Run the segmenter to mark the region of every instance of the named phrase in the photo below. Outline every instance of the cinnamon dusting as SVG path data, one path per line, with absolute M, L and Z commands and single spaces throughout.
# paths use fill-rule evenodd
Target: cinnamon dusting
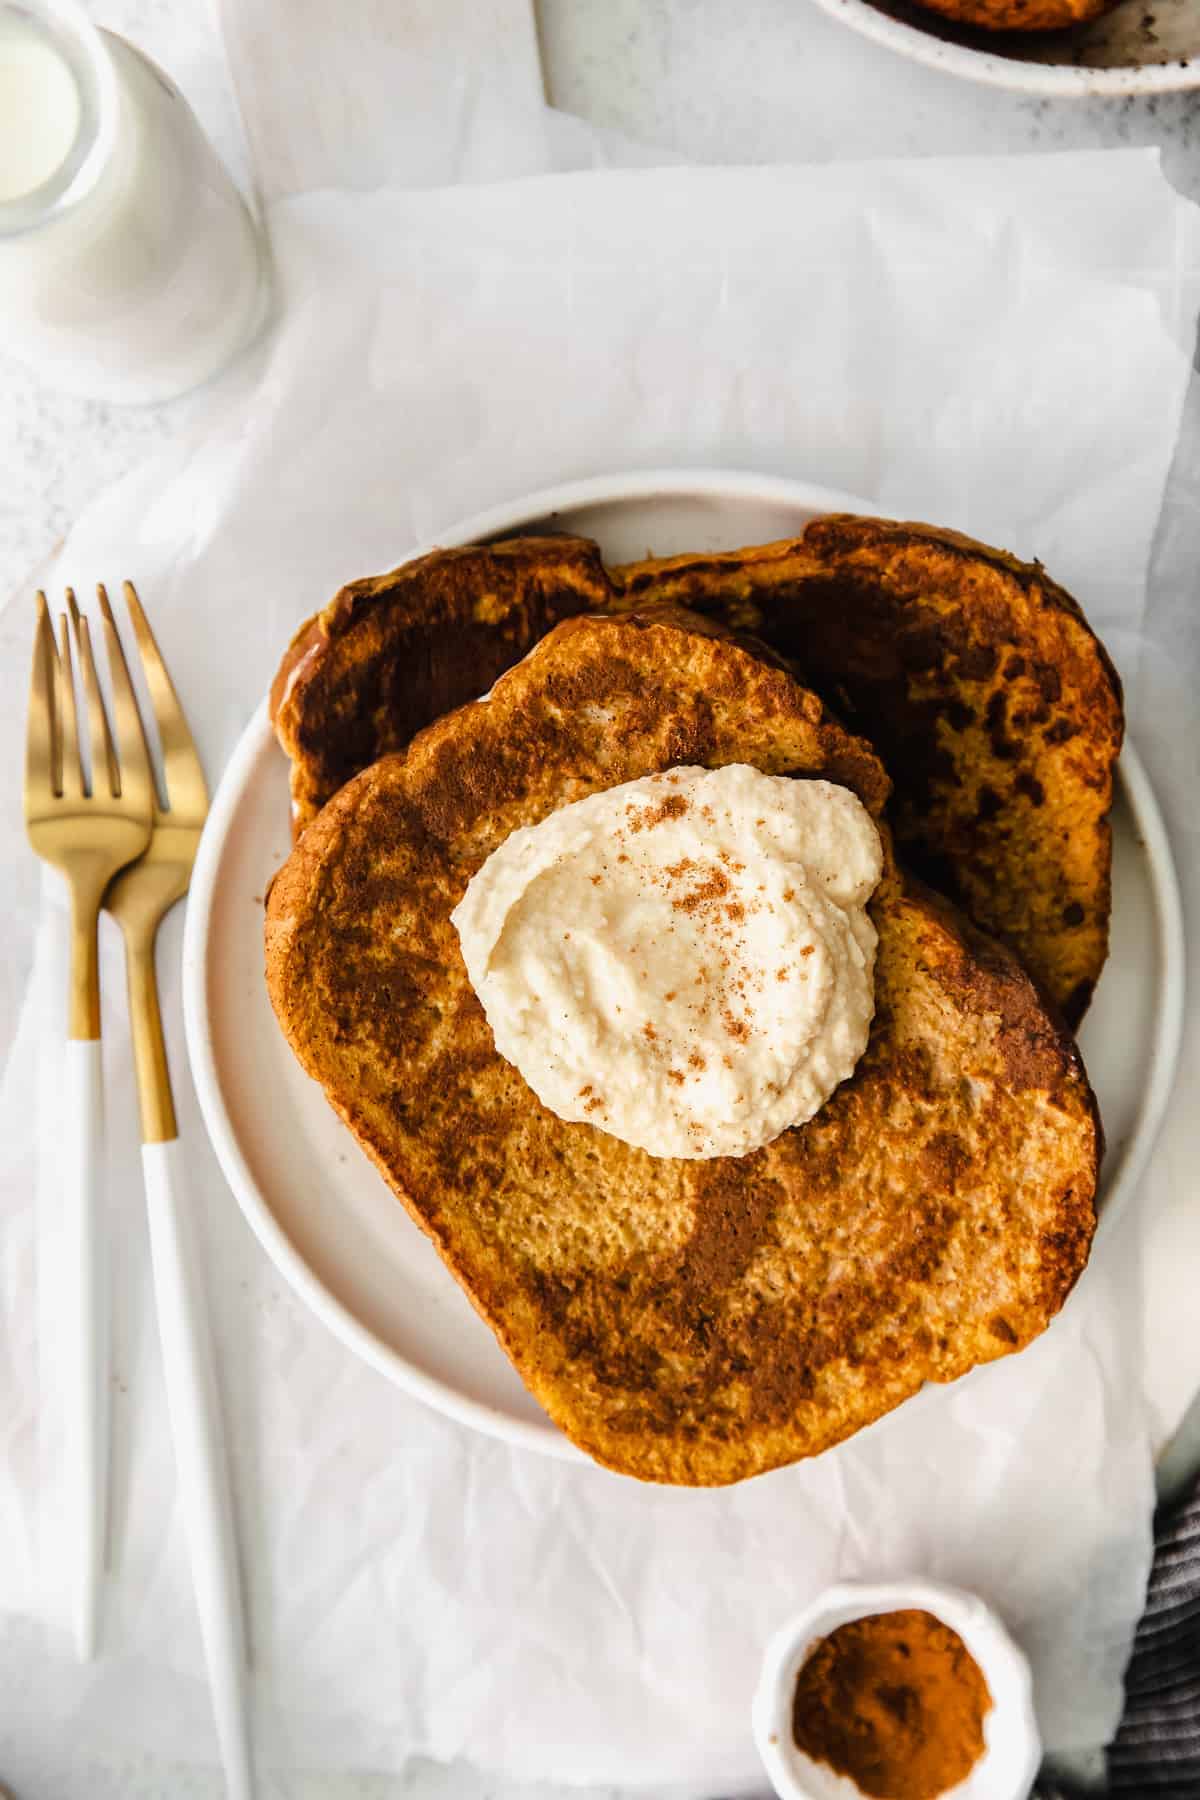
M 993 1704 L 985 1678 L 959 1635 L 929 1611 L 910 1609 L 870 1615 L 842 1625 L 817 1644 L 798 1674 L 793 1705 L 793 1738 L 800 1751 L 852 1781 L 863 1794 L 888 1800 L 934 1800 L 962 1783 L 985 1752 L 984 1721 Z
M 684 815 L 689 809 L 689 803 L 683 795 L 675 794 L 666 797 L 655 806 L 639 809 L 630 805 L 626 810 L 631 819 L 631 829 L 639 832 Z

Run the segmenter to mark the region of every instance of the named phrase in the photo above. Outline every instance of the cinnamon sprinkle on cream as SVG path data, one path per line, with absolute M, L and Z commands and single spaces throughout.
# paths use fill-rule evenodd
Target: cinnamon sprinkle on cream
M 732 764 L 712 771 L 684 766 L 588 796 L 511 835 L 477 872 L 454 915 L 468 969 L 500 1054 L 514 1064 L 547 1108 L 593 1124 L 656 1156 L 709 1157 L 747 1154 L 811 1115 L 850 1072 L 866 1043 L 872 1005 L 874 932 L 864 908 L 881 867 L 878 832 L 851 792 L 815 778 L 799 781 Z

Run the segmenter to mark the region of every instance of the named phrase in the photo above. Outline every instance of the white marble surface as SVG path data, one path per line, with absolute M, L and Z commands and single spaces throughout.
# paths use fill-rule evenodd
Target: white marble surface
M 1134 144 L 1161 144 L 1168 171 L 1182 190 L 1200 198 L 1200 93 L 1118 101 L 1047 101 L 969 85 L 910 64 L 848 32 L 803 0 L 605 0 L 536 0 L 548 96 L 556 105 L 699 161 L 807 161 L 888 153 L 1006 152 Z M 19 589 L 89 496 L 182 430 L 198 403 L 190 398 L 153 410 L 130 412 L 56 395 L 0 355 L 0 599 Z M 220 151 L 243 181 L 249 176 L 244 141 L 214 19 L 195 0 L 93 0 L 94 17 L 129 36 L 164 65 L 186 92 Z
M 809 161 L 868 155 L 1023 151 L 1133 144 L 1161 144 L 1168 172 L 1184 191 L 1200 199 L 1200 94 L 1111 102 L 1050 102 L 969 86 L 907 64 L 844 30 L 803 0 L 608 0 L 537 0 L 547 95 L 555 105 L 695 160 L 715 162 Z M 96 490 L 176 436 L 204 401 L 193 397 L 156 410 L 129 412 L 56 395 L 0 354 L 0 599 L 19 593 L 76 512 Z M 0 1706 L 0 1775 L 26 1800 L 215 1800 L 222 1787 L 215 1773 L 148 1762 L 119 1764 L 80 1758 L 70 1743 L 29 1740 L 22 1730 L 20 1696 L 9 1692 Z M 93 0 L 95 18 L 132 38 L 167 69 L 186 92 L 220 151 L 244 184 L 250 180 L 245 144 L 215 24 L 195 0 Z M 498 1786 L 465 1770 L 415 1765 L 399 1776 L 273 1777 L 263 1787 L 264 1800 L 557 1800 L 550 1788 Z
M 1169 173 L 1182 190 L 1200 199 L 1200 93 L 1118 101 L 1052 101 L 979 86 L 919 67 L 861 38 L 801 0 L 605 0 L 538 0 L 543 60 L 553 103 L 702 161 L 817 161 L 880 155 L 977 154 L 1161 144 Z

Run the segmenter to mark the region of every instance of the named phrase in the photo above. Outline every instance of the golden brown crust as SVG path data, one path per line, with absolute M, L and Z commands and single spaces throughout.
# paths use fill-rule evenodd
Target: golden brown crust
M 1123 735 L 1122 689 L 1113 666 L 1073 599 L 1042 570 L 951 531 L 849 515 L 814 520 L 801 538 L 718 556 L 657 559 L 611 572 L 628 605 L 666 597 L 756 632 L 794 664 L 880 752 L 897 788 L 892 821 L 902 859 L 963 906 L 976 923 L 1011 945 L 1075 1026 L 1082 1016 L 1106 958 L 1111 900 L 1111 811 L 1115 765 Z
M 1074 1046 L 1010 954 L 971 935 L 949 908 L 906 881 L 891 858 L 872 909 L 879 931 L 876 1022 L 861 1066 L 810 1123 L 748 1158 L 694 1162 L 654 1159 L 589 1126 L 557 1120 L 499 1055 L 465 971 L 449 915 L 474 871 L 508 833 L 587 793 L 682 762 L 747 761 L 770 772 L 846 780 L 878 817 L 889 785 L 869 747 L 844 733 L 816 697 L 747 647 L 663 617 L 584 618 L 558 627 L 478 705 L 463 707 L 354 779 L 307 830 L 271 890 L 265 935 L 271 1000 L 293 1048 L 450 1266 L 545 1408 L 575 1442 L 610 1467 L 651 1480 L 703 1485 L 731 1482 L 826 1448 L 898 1404 L 927 1380 L 947 1380 L 1030 1341 L 1058 1309 L 1087 1258 L 1100 1146 L 1093 1099 Z
M 290 643 L 271 688 L 270 711 L 277 736 L 292 761 L 293 814 L 299 831 L 347 779 L 381 755 L 403 747 L 430 720 L 481 694 L 561 618 L 607 604 L 609 585 L 595 543 L 581 538 L 515 538 L 492 545 L 437 551 L 383 575 L 348 583 L 322 612 L 303 624 Z
M 1116 0 L 918 0 L 919 4 L 962 25 L 995 32 L 1040 32 L 1061 30 L 1093 20 L 1111 9 Z

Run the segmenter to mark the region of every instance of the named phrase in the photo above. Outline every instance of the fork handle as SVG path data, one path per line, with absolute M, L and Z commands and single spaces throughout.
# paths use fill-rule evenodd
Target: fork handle
M 71 935 L 68 1016 L 68 1031 L 71 1040 L 89 1042 L 100 1039 L 101 1031 L 98 944 L 98 920 L 103 884 L 94 867 L 77 870 L 70 887 L 70 929 Z
M 129 1007 L 143 1143 L 151 1145 L 178 1139 L 178 1130 L 167 1060 L 157 985 L 154 939 L 126 932 L 126 951 Z
M 101 1217 L 104 1142 L 101 1044 L 98 1038 L 70 1038 L 66 1045 L 65 1073 L 64 1162 L 65 1241 L 68 1247 L 69 1287 L 64 1310 L 64 1326 L 69 1335 L 67 1371 L 67 1451 L 73 1528 L 70 1536 L 78 1556 L 72 1599 L 72 1623 L 77 1655 L 88 1661 L 96 1654 L 107 1529 L 108 1457 L 108 1318 L 105 1243 Z
M 188 1540 L 195 1595 L 229 1800 L 252 1800 L 254 1790 L 245 1693 L 245 1635 L 236 1540 L 212 1347 L 192 1210 L 187 1201 L 185 1157 L 179 1138 L 142 1145 L 155 1295 L 169 1413 L 174 1440 L 180 1501 Z

